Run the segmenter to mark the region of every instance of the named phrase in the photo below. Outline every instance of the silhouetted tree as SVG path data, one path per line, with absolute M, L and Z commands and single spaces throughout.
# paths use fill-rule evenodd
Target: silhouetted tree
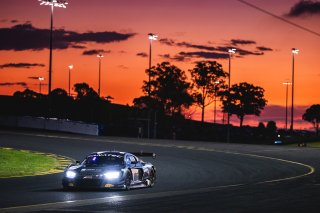
M 26 89 L 22 92 L 18 91 L 14 93 L 13 97 L 14 97 L 16 104 L 15 108 L 23 115 L 28 115 L 39 116 L 43 115 L 47 107 L 43 104 L 46 102 L 46 96 L 29 89 Z
M 266 106 L 267 101 L 264 97 L 264 89 L 258 86 L 257 86 L 244 82 L 232 85 L 230 89 L 230 94 L 228 90 L 226 90 L 220 94 L 222 95 L 223 112 L 228 112 L 231 114 L 235 114 L 240 120 L 240 127 L 242 127 L 243 122 L 245 115 L 254 115 L 259 116 L 262 110 Z
M 271 132 L 276 132 L 277 130 L 276 122 L 274 121 L 268 121 L 266 128 Z
M 313 124 L 313 125 L 315 129 L 317 137 L 318 135 L 319 130 L 320 114 L 320 106 L 319 104 L 315 104 L 308 108 L 304 114 L 303 113 L 303 117 L 302 115 L 303 120 L 307 121 Z
M 76 110 L 76 119 L 81 119 L 85 121 L 93 122 L 99 119 L 99 105 L 100 107 L 102 101 L 96 91 L 86 83 L 78 83 L 74 85 L 74 91 L 77 93 L 75 103 L 77 105 Z
M 147 69 L 146 72 L 150 77 L 150 83 L 144 80 L 142 89 L 145 95 L 134 99 L 134 105 L 140 107 L 144 106 L 148 108 L 154 108 L 159 109 L 165 113 L 171 115 L 177 113 L 181 114 L 182 109 L 183 107 L 188 108 L 193 102 L 193 98 L 189 93 L 190 87 L 190 83 L 187 82 L 187 77 L 184 71 L 173 65 L 168 62 L 164 62 L 151 69 Z M 147 94 L 150 86 L 150 96 Z
M 14 93 L 14 95 L 13 96 L 17 98 L 26 99 L 38 99 L 38 98 L 43 96 L 43 95 L 34 91 L 29 89 L 26 89 L 22 92 L 18 91 Z
M 99 96 L 97 92 L 91 87 L 86 83 L 78 83 L 74 85 L 74 90 L 77 94 L 76 98 L 77 100 L 88 99 L 86 98 L 93 99 L 99 99 Z
M 274 121 L 268 121 L 266 128 L 267 136 L 271 137 L 269 138 L 274 138 L 276 137 L 277 129 L 276 122 Z
M 60 88 L 55 88 L 57 89 L 52 90 L 50 94 L 49 95 L 51 102 L 51 104 L 53 116 L 61 118 L 66 118 L 71 117 L 71 107 L 73 100 L 73 98 L 67 95 L 69 94 L 64 90 Z
M 201 118 L 202 123 L 204 120 L 205 107 L 209 105 L 213 102 L 221 88 L 226 88 L 224 79 L 228 74 L 222 69 L 222 65 L 214 61 L 201 61 L 196 63 L 195 67 L 189 71 L 191 74 L 191 79 L 194 86 L 196 90 L 193 93 L 196 104 L 200 106 L 202 111 Z
M 259 128 L 262 132 L 263 131 L 265 130 L 265 126 L 263 122 L 259 122 L 258 126 L 258 130 Z
M 257 129 L 257 133 L 259 138 L 264 138 L 266 130 L 266 128 L 263 122 L 259 122 Z
M 57 89 L 52 90 L 50 94 L 50 96 L 55 97 L 67 97 L 68 95 L 68 94 L 64 89 L 60 88 L 55 88 Z

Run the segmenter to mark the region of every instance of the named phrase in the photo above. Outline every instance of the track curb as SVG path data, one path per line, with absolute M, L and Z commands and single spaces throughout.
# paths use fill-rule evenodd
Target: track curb
M 71 158 L 64 156 L 51 153 L 47 153 L 35 151 L 31 150 L 17 149 L 6 147 L 1 147 L 2 149 L 19 151 L 24 152 L 41 155 L 53 158 L 57 160 L 59 165 L 56 167 L 47 171 L 37 172 L 33 174 L 19 175 L 10 176 L 6 177 L 0 177 L 0 179 L 18 178 L 22 177 L 26 177 L 39 176 L 53 174 L 61 173 L 63 172 L 65 167 L 70 164 L 74 162 L 75 162 L 75 160 Z

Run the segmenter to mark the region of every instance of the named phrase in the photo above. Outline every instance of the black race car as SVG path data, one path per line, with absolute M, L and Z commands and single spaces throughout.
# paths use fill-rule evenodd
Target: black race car
M 81 163 L 72 164 L 67 167 L 64 172 L 62 182 L 63 189 L 82 188 L 82 187 L 91 188 L 122 189 L 129 190 L 130 188 L 147 187 L 151 187 L 155 184 L 156 178 L 156 168 L 150 163 L 144 162 L 136 156 L 149 156 L 155 158 L 155 153 L 145 153 L 141 152 L 137 153 L 132 153 L 113 151 L 102 151 L 92 153 L 85 158 Z

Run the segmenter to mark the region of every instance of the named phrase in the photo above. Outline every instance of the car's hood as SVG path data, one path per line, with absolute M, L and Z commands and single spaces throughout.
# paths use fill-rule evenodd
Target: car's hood
M 114 165 L 98 166 L 88 166 L 84 165 L 77 169 L 78 170 L 82 173 L 95 173 L 95 174 L 99 173 L 103 173 L 107 171 L 118 171 L 124 168 L 124 166 L 122 165 Z

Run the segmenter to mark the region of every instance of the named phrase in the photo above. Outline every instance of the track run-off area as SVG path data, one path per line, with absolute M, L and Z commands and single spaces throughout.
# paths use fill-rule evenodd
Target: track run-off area
M 130 138 L 106 137 L 100 137 L 61 133 L 15 130 L 0 130 L 0 146 L 44 153 L 50 153 L 76 160 L 81 160 L 91 152 L 107 150 L 134 152 L 142 151 L 157 153 L 157 159 L 141 158 L 154 164 L 157 170 L 157 183 L 153 188 L 137 189 L 128 191 L 114 190 L 85 190 L 63 191 L 61 184 L 62 173 L 25 177 L 8 178 L 0 179 L 0 212 L 63 212 L 67 211 L 90 212 L 195 212 L 203 211 L 218 212 L 302 212 L 318 212 L 320 205 L 320 180 L 318 172 L 320 168 L 320 149 L 297 147 L 265 145 L 228 144 L 224 143 L 192 141 L 154 140 Z

